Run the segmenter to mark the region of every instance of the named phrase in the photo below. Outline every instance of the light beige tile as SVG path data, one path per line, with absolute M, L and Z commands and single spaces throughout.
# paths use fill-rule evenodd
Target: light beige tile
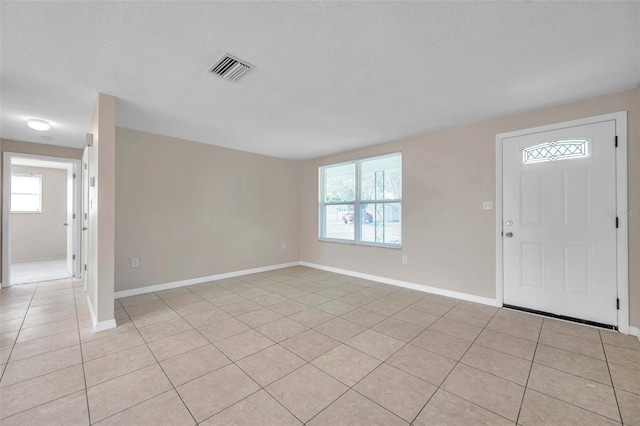
M 161 339 L 148 343 L 149 347 L 159 362 L 177 355 L 191 351 L 193 349 L 209 344 L 208 340 L 203 337 L 197 330 L 192 330 Z
M 19 332 L 20 331 L 17 330 L 13 331 L 0 333 L 0 347 L 12 346 L 16 343 Z
M 240 315 L 236 318 L 249 326 L 255 328 L 279 319 L 283 316 L 271 310 L 266 308 L 262 308 L 245 314 Z
M 365 397 L 354 391 L 350 390 L 339 398 L 308 423 L 310 426 L 401 426 L 409 424 L 404 420 Z
M 593 327 L 562 321 L 550 318 L 545 318 L 543 324 L 543 329 L 544 329 L 558 333 L 591 340 L 597 342 L 601 341 L 599 330 Z
M 245 299 L 245 300 L 241 301 L 231 304 L 222 306 L 221 309 L 227 313 L 233 316 L 238 316 L 242 314 L 257 310 L 262 308 L 262 306 L 258 304 L 251 301 Z
M 524 339 L 529 340 L 533 342 L 537 342 L 540 334 L 540 328 L 538 327 L 510 321 L 495 317 L 487 324 L 486 329 Z
M 327 321 L 335 317 L 333 315 L 328 313 L 314 308 L 310 308 L 303 311 L 300 311 L 288 317 L 299 323 L 308 327 L 314 327 Z
M 117 299 L 123 307 L 127 307 L 141 304 L 160 300 L 158 296 L 152 293 L 145 294 L 138 295 Z
M 202 421 L 232 405 L 260 389 L 260 387 L 236 366 L 232 364 L 214 371 L 187 383 L 177 388 L 177 390 L 189 410 L 198 422 Z
M 399 416 L 408 422 L 412 422 L 426 403 L 437 389 L 436 387 L 424 381 L 386 364 L 383 364 L 357 384 L 354 388 L 355 390 Z
M 312 361 L 312 364 L 320 369 L 348 386 L 352 386 L 380 365 L 381 361 L 343 344 L 324 354 Z
M 640 370 L 633 369 L 615 364 L 609 364 L 609 368 L 613 382 L 613 384 L 616 389 L 620 389 L 640 395 Z
M 227 365 L 231 362 L 225 355 L 212 345 L 209 344 L 188 352 L 163 361 L 160 364 L 172 383 L 176 387 Z
M 282 318 L 261 326 L 255 329 L 272 340 L 276 342 L 282 341 L 306 330 L 308 328 L 288 318 Z
M 616 392 L 622 416 L 623 422 L 625 425 L 634 426 L 640 425 L 640 397 L 639 395 L 620 390 Z
M 193 293 L 189 292 L 190 293 L 164 299 L 164 302 L 171 307 L 175 309 L 175 308 L 189 304 L 197 302 L 204 301 L 201 297 Z
M 109 329 L 103 331 L 95 332 L 91 320 L 89 320 L 90 324 L 86 327 L 79 330 L 80 334 L 80 338 L 83 343 L 108 337 L 118 334 L 135 330 L 136 328 L 132 321 L 128 317 L 121 319 L 116 319 L 117 324 L 116 328 Z
M 144 341 L 136 329 L 131 331 L 117 334 L 112 336 L 100 339 L 82 343 L 83 358 L 85 362 L 113 353 L 144 344 Z
M 493 314 L 488 314 L 476 312 L 471 311 L 463 309 L 458 305 L 446 313 L 443 317 L 449 319 L 454 320 L 479 327 L 482 327 L 486 326 L 493 316 Z
M 473 342 L 483 329 L 477 327 L 457 321 L 451 320 L 443 317 L 432 324 L 429 328 L 429 330 L 444 334 L 464 340 Z
M 495 315 L 495 318 L 508 321 L 508 322 L 517 323 L 525 325 L 534 327 L 540 329 L 543 323 L 544 317 L 533 314 L 503 308 L 498 310 Z
M 87 407 L 86 392 L 83 390 L 61 398 L 60 398 L 7 418 L 2 418 L 2 426 L 45 425 L 55 424 L 58 425 L 89 425 L 89 420 Z
M 132 372 L 157 363 L 155 358 L 145 344 L 108 355 L 84 363 L 86 386 L 90 387 L 98 384 Z
M 463 340 L 427 329 L 413 340 L 411 343 L 422 348 L 435 353 L 457 361 L 460 359 L 471 345 L 471 342 Z
M 256 288 L 252 288 L 245 290 L 239 291 L 238 294 L 245 298 L 250 299 L 270 294 L 270 292 L 266 290 L 261 288 L 255 287 Z
M 640 370 L 640 351 L 637 351 L 616 346 L 604 345 L 605 350 L 608 362 L 616 364 L 630 368 Z
M 3 387 L 57 371 L 63 369 L 82 363 L 82 359 L 79 345 L 75 345 L 69 347 L 13 362 L 8 362 L 0 383 L 0 387 Z
M 309 308 L 309 306 L 299 302 L 292 300 L 288 300 L 283 302 L 268 306 L 270 307 L 268 308 L 280 314 L 285 316 L 289 316 Z
M 201 300 L 194 302 L 186 304 L 173 307 L 174 311 L 183 317 L 194 314 L 208 311 L 213 310 L 219 310 L 219 309 L 207 301 L 201 299 Z
M 193 328 L 188 322 L 181 318 L 177 318 L 169 321 L 163 322 L 140 328 L 138 330 L 140 334 L 146 342 L 150 342 L 184 332 L 192 329 Z
M 339 345 L 341 343 L 331 338 L 314 330 L 308 330 L 279 343 L 287 349 L 306 360 L 310 361 Z
M 191 426 L 196 424 L 194 420 L 178 395 L 174 390 L 170 390 L 130 408 L 95 424 L 102 426 L 139 425 L 170 426 L 178 425 L 183 426 Z
M 607 363 L 604 361 L 545 345 L 539 344 L 536 351 L 534 362 L 592 380 L 611 386 L 611 379 Z
M 373 302 L 363 306 L 362 308 L 382 314 L 387 316 L 391 316 L 404 309 L 407 306 L 387 302 L 382 300 L 377 300 Z
M 356 307 L 340 301 L 334 300 L 329 302 L 315 306 L 316 308 L 336 316 L 344 315 L 345 314 L 356 309 Z
M 403 321 L 411 323 L 425 328 L 429 326 L 433 323 L 438 320 L 438 316 L 423 312 L 410 307 L 398 312 L 393 317 Z
M 15 361 L 29 357 L 38 355 L 71 346 L 80 344 L 77 330 L 32 340 L 27 342 L 21 343 L 15 345 L 11 354 L 11 361 Z
M 431 399 L 416 419 L 413 425 L 420 426 L 429 426 L 433 425 L 444 426 L 473 425 L 482 426 L 514 426 L 513 422 L 506 419 L 441 389 L 440 388 Z
M 601 343 L 590 340 L 557 333 L 544 329 L 541 331 L 539 343 L 576 353 L 588 356 L 602 360 L 605 360 L 603 346 Z
M 0 332 L 2 333 L 18 331 L 22 325 L 23 321 L 22 317 L 17 319 L 4 321 L 0 322 Z M 73 313 L 73 317 L 75 317 L 75 310 Z
M 387 318 L 387 316 L 376 312 L 361 308 L 359 308 L 346 313 L 340 316 L 345 319 L 360 325 L 367 328 L 371 327 L 383 320 Z
M 188 294 L 194 294 L 185 287 L 178 287 L 172 289 L 164 290 L 157 292 L 153 293 L 161 299 L 165 299 L 174 297 L 178 296 L 182 296 Z
M 315 327 L 314 329 L 338 341 L 344 342 L 355 336 L 365 330 L 365 327 L 339 317 L 337 317 Z
M 214 343 L 232 336 L 246 331 L 251 328 L 234 318 L 229 318 L 198 328 L 198 329 L 210 342 Z
M 308 294 L 295 298 L 296 301 L 304 304 L 310 306 L 314 306 L 326 303 L 332 300 L 331 298 L 314 293 L 308 293 Z
M 273 293 L 269 293 L 264 295 L 253 298 L 252 300 L 257 303 L 263 306 L 271 306 L 289 300 L 289 299 L 281 295 Z
M 450 359 L 409 344 L 404 347 L 385 362 L 391 365 L 417 377 L 434 385 L 439 386 L 454 367 L 456 363 Z
M 199 328 L 207 325 L 212 324 L 225 320 L 232 318 L 230 315 L 220 309 L 214 307 L 214 308 L 204 311 L 191 314 L 185 316 L 185 319 L 193 326 Z
M 531 367 L 531 362 L 520 358 L 474 344 L 469 349 L 460 361 L 464 364 L 494 375 L 521 385 L 526 386 L 528 377 Z
M 297 419 L 264 390 L 260 390 L 252 395 L 199 424 L 202 426 L 241 426 L 256 425 L 293 426 L 303 424 Z
M 81 364 L 71 367 L 25 381 L 14 384 L 0 389 L 0 418 L 4 418 L 41 405 L 84 389 L 84 378 Z
M 616 421 L 620 421 L 618 409 L 614 393 L 613 388 L 590 380 L 534 363 L 531 372 L 528 385 L 529 388 L 577 406 L 607 417 Z
M 245 332 L 241 333 L 215 343 L 217 348 L 233 361 L 239 360 L 253 354 L 274 344 L 274 342 L 261 334 L 254 330 L 250 330 Z
M 484 329 L 474 343 L 485 347 L 509 354 L 521 358 L 531 361 L 533 359 L 536 348 L 536 343 L 529 340 L 519 338 L 501 333 L 499 333 Z
M 304 360 L 287 350 L 278 345 L 274 345 L 243 359 L 237 362 L 237 365 L 247 374 L 262 386 L 266 386 L 305 364 Z
M 462 364 L 458 364 L 446 379 L 441 388 L 455 395 L 495 413 L 512 421 L 516 421 L 524 392 L 524 387 L 511 382 Z
M 28 328 L 22 328 L 18 337 L 17 343 L 20 343 L 39 338 L 59 334 L 61 333 L 78 329 L 78 324 L 76 318 L 71 318 L 73 319 L 64 320 L 32 327 Z
M 371 303 L 377 299 L 375 299 L 370 297 L 362 294 L 356 293 L 351 293 L 347 295 L 342 297 L 335 300 L 346 303 L 353 306 L 359 307 Z
M 76 309 L 67 309 L 48 314 L 38 315 L 30 315 L 25 318 L 23 327 L 27 328 L 59 321 L 72 319 L 76 318 Z
M 405 343 L 397 339 L 377 332 L 373 330 L 369 329 L 354 337 L 345 342 L 350 346 L 376 358 L 382 361 L 385 360 L 399 350 Z
M 605 344 L 622 347 L 635 350 L 640 352 L 640 340 L 636 336 L 630 335 L 625 335 L 618 332 L 600 330 L 600 333 L 602 340 Z
M 179 315 L 174 311 L 169 308 L 166 310 L 162 310 L 136 315 L 130 315 L 131 321 L 139 328 L 151 325 L 157 323 L 163 322 L 179 318 Z
M 407 343 L 421 333 L 424 329 L 424 327 L 413 324 L 391 317 L 373 326 L 372 329 L 379 332 Z
M 268 386 L 266 390 L 299 419 L 303 422 L 306 422 L 336 399 L 349 388 L 338 381 L 311 365 L 307 364 Z
M 582 425 L 605 426 L 614 426 L 620 424 L 602 416 L 540 393 L 531 389 L 527 389 L 522 406 L 518 423 L 524 426 L 551 425 L 584 426 Z
M 150 366 L 102 383 L 87 389 L 89 408 L 92 422 L 97 422 L 169 390 L 172 386 L 158 365 L 154 364 Z

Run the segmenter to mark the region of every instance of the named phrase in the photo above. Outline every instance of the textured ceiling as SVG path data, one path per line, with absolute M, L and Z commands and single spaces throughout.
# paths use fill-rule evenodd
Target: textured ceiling
M 81 148 L 97 92 L 117 96 L 117 125 L 232 148 L 292 159 L 310 158 L 491 118 L 635 87 L 640 80 L 640 2 L 179 2 L 1 2 L 1 137 Z M 236 84 L 206 74 L 206 69 L 225 51 L 257 66 Z M 53 124 L 48 141 L 24 124 L 27 117 L 47 119 Z

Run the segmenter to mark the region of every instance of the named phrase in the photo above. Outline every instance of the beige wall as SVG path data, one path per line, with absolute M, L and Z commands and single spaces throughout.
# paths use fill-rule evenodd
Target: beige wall
M 17 173 L 42 175 L 42 212 L 37 214 L 25 213 L 12 213 L 11 224 L 11 262 L 45 259 L 62 258 L 66 257 L 67 247 L 67 228 L 63 226 L 67 219 L 67 171 L 62 169 L 16 166 L 12 166 L 12 172 Z
M 624 92 L 432 133 L 305 162 L 302 167 L 300 181 L 301 187 L 300 228 L 300 259 L 304 261 L 487 297 L 495 299 L 495 211 L 481 211 L 482 200 L 495 200 L 495 136 L 500 133 L 624 110 L 628 111 L 629 208 L 636 211 L 640 208 L 639 169 L 639 94 L 637 89 Z M 403 250 L 322 242 L 318 240 L 318 166 L 386 153 L 403 151 Z M 640 217 L 630 216 L 630 325 L 640 326 L 640 261 Z M 401 264 L 401 255 L 408 255 L 408 265 Z
M 89 156 L 88 164 L 89 178 L 95 178 L 95 186 L 90 186 L 89 191 L 90 208 L 89 212 L 88 241 L 88 276 L 87 291 L 90 302 L 95 315 L 94 321 L 103 326 L 114 319 L 114 267 L 115 245 L 115 97 L 99 93 L 94 109 L 88 132 L 93 134 L 93 146 L 88 148 Z
M 82 150 L 78 149 L 62 147 L 51 145 L 17 141 L 6 139 L 0 139 L 0 150 L 2 153 L 6 152 L 19 153 L 44 156 L 75 159 L 80 159 L 82 156 Z M 2 182 L 3 176 L 1 168 L 2 162 L 0 160 L 0 200 L 2 197 Z M 1 266 L 2 252 L 1 244 L 0 247 L 0 268 Z M 0 208 L 0 222 L 2 219 L 2 212 Z M 5 238 L 3 234 L 1 238 Z
M 123 128 L 116 129 L 116 291 L 295 261 L 299 260 L 298 241 L 298 165 L 294 162 Z M 133 256 L 140 259 L 139 268 L 130 268 Z M 287 245 L 286 251 L 281 248 L 284 241 Z

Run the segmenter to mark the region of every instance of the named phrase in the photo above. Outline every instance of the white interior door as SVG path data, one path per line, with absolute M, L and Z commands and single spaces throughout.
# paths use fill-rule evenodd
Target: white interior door
M 67 244 L 66 242 L 67 252 L 67 269 L 70 275 L 73 276 L 75 271 L 74 266 L 74 222 L 73 218 L 74 210 L 74 202 L 73 197 L 74 189 L 73 168 L 70 164 L 67 173 L 67 189 L 66 194 L 67 210 L 66 221 L 64 225 L 66 228 L 66 236 Z
M 88 231 L 89 195 L 89 180 L 88 165 L 89 161 L 88 156 L 88 149 L 86 146 L 83 153 L 81 169 L 82 169 L 82 249 L 82 264 L 81 266 L 85 292 L 87 288 L 88 276 L 87 268 L 88 260 Z
M 616 177 L 615 120 L 503 139 L 503 254 L 504 304 L 611 325 L 617 325 L 616 224 Z

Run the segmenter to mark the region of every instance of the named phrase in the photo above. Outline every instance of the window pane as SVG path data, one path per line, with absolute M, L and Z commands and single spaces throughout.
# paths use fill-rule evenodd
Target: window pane
M 324 229 L 325 233 L 322 237 L 327 238 L 350 240 L 354 240 L 353 205 L 330 205 L 328 206 L 324 206 Z
M 40 176 L 19 176 L 13 175 L 11 183 L 12 188 L 12 193 L 31 194 L 39 194 L 40 190 Z
M 355 163 L 341 165 L 328 167 L 324 168 L 324 192 L 325 202 L 355 201 Z
M 380 200 L 401 199 L 402 195 L 402 158 L 401 154 L 368 160 L 361 161 L 361 200 Z
M 12 194 L 11 201 L 11 211 L 16 212 L 40 212 L 40 199 L 39 195 L 19 194 Z
M 361 238 L 363 242 L 391 244 L 401 244 L 401 203 L 371 203 L 367 204 L 363 203 L 361 206 L 363 210 L 363 219 L 361 223 Z

